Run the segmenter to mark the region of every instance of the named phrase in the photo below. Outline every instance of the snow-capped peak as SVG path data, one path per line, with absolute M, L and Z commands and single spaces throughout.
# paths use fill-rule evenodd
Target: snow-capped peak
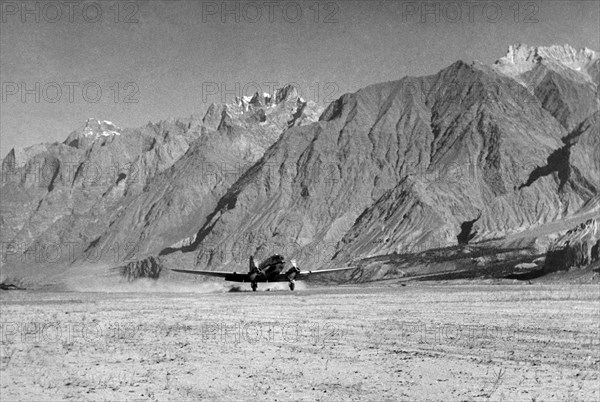
M 533 69 L 535 65 L 543 63 L 552 67 L 560 69 L 566 68 L 587 75 L 586 70 L 590 65 L 599 59 L 600 54 L 597 52 L 588 48 L 583 48 L 578 50 L 567 44 L 563 45 L 554 45 L 546 47 L 535 47 L 524 44 L 517 44 L 509 46 L 507 54 L 495 62 L 495 67 L 503 73 L 513 77 Z
M 101 121 L 91 118 L 89 118 L 86 123 L 83 134 L 86 138 L 93 137 L 94 139 L 102 136 L 106 137 L 116 135 L 120 135 L 120 129 L 111 122 L 106 120 Z
M 283 102 L 289 101 L 305 103 L 305 101 L 298 94 L 298 90 L 291 84 L 275 90 L 273 94 L 265 92 L 262 93 L 256 92 L 251 96 L 235 96 L 235 102 L 232 106 L 236 106 L 241 109 L 241 112 L 245 112 L 249 111 L 251 107 L 269 108 L 273 108 Z

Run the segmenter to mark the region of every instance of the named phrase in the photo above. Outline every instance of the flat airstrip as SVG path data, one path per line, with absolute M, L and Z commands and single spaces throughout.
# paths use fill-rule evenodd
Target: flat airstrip
M 334 286 L 303 284 L 293 293 L 284 285 L 266 292 L 267 285 L 254 294 L 243 287 L 236 293 L 220 282 L 185 287 L 186 292 L 162 291 L 160 285 L 135 292 L 69 292 L 5 291 L 0 294 L 2 328 L 1 343 L 0 389 L 3 400 L 313 400 L 329 401 L 348 400 L 600 400 L 600 356 L 600 291 L 597 284 L 521 283 L 494 283 L 474 280 L 458 282 L 422 282 Z

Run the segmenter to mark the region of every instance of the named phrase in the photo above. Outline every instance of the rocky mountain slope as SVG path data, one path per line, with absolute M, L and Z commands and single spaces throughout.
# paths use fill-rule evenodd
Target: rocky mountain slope
M 540 101 L 543 107 L 547 110 L 567 129 L 571 130 L 584 119 L 598 110 L 600 103 L 599 95 L 597 90 L 600 83 L 600 61 L 598 53 L 586 48 L 577 50 L 568 45 L 544 47 L 532 47 L 525 45 L 510 46 L 508 54 L 496 62 L 494 66 L 497 70 L 511 77 L 528 88 Z
M 10 266 L 51 263 L 56 264 L 107 262 L 114 265 L 139 254 L 158 252 L 170 244 L 181 240 L 182 234 L 194 232 L 228 187 L 274 143 L 285 128 L 313 122 L 319 113 L 317 104 L 303 101 L 292 86 L 279 90 L 274 101 L 266 104 L 253 100 L 245 107 L 240 100 L 233 104 L 212 104 L 202 120 L 194 116 L 187 119 L 169 120 L 132 130 L 122 130 L 110 123 L 91 119 L 81 128 L 70 134 L 64 143 L 45 144 L 20 150 L 11 150 L 3 162 L 2 203 L 2 239 L 5 265 Z
M 578 267 L 587 266 L 595 262 L 600 260 L 600 219 L 591 219 L 568 231 L 554 242 L 548 250 L 548 254 L 545 260 L 545 270 L 551 272 L 568 269 L 571 267 Z
M 165 122 L 136 130 L 121 130 L 107 122 L 90 122 L 64 142 L 11 152 L 3 163 L 19 166 L 20 180 L 2 185 L 2 241 L 28 245 L 57 241 L 82 243 L 82 253 L 74 258 L 76 264 L 98 254 L 99 260 L 118 265 L 129 259 L 135 272 L 168 272 L 169 267 L 220 269 L 245 267 L 248 254 L 260 258 L 276 252 L 297 259 L 303 267 L 318 268 L 386 256 L 415 255 L 429 250 L 461 248 L 494 243 L 494 249 L 519 248 L 532 255 L 544 247 L 535 233 L 556 226 L 556 231 L 567 231 L 560 223 L 600 214 L 600 152 L 598 78 L 598 54 L 588 49 L 577 51 L 568 46 L 539 47 L 515 46 L 493 66 L 458 61 L 434 75 L 376 84 L 339 98 L 321 113 L 298 97 L 293 88 L 286 88 L 271 97 L 264 94 L 238 99 L 234 105 L 212 105 L 202 120 L 194 118 Z M 111 179 L 94 187 L 83 179 L 82 162 L 109 160 L 140 167 L 119 170 Z M 32 183 L 25 173 L 32 163 L 41 163 L 51 180 L 43 185 Z M 67 181 L 64 169 L 68 161 L 75 161 L 80 172 Z M 125 258 L 110 261 L 115 245 L 127 248 Z M 27 249 L 8 251 L 13 260 Z
M 372 256 L 416 251 L 495 239 L 575 215 L 599 190 L 597 111 L 572 127 L 563 124 L 557 111 L 508 75 L 476 63 L 457 62 L 434 76 L 413 78 L 371 86 L 338 99 L 322 115 L 318 124 L 285 132 L 282 137 L 248 173 L 227 192 L 196 238 L 198 248 L 181 249 L 180 256 L 163 259 L 165 263 L 216 267 L 239 264 L 245 255 L 283 250 L 298 257 L 304 265 L 342 264 Z M 588 98 L 567 97 L 557 90 L 552 93 L 577 116 L 589 113 Z
M 51 244 L 61 248 L 60 255 L 68 255 L 64 246 L 71 242 L 80 249 L 87 247 L 105 227 L 105 217 L 120 206 L 125 199 L 138 196 L 152 176 L 168 168 L 185 153 L 199 133 L 189 130 L 195 120 L 162 122 L 133 130 L 121 130 L 106 122 L 89 119 L 84 126 L 69 135 L 64 143 L 45 144 L 28 148 L 22 151 L 11 150 L 3 161 L 2 200 L 1 204 L 2 228 L 2 243 L 18 249 L 9 251 L 10 255 L 19 256 L 15 260 L 28 259 L 33 262 L 42 258 L 45 247 Z

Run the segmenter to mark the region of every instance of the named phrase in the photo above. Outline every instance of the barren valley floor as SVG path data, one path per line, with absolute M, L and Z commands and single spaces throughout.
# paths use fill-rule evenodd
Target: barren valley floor
M 457 284 L 439 283 L 411 283 L 406 286 L 387 285 L 322 287 L 307 287 L 300 291 L 185 293 L 143 292 L 139 293 L 5 292 L 1 294 L 2 333 L 0 384 L 1 400 L 256 400 L 526 400 L 600 400 L 600 361 L 599 340 L 600 293 L 598 285 L 544 284 L 494 284 L 472 281 Z

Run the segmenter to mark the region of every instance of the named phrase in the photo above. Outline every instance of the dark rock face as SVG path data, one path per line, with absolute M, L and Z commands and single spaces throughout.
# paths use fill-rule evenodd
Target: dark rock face
M 314 105 L 299 98 L 294 88 L 285 88 L 272 97 L 259 94 L 231 105 L 211 105 L 203 119 L 175 120 L 128 131 L 103 123 L 89 123 L 62 144 L 50 144 L 10 153 L 3 162 L 27 169 L 38 162 L 49 179 L 41 185 L 23 173 L 18 181 L 5 183 L 2 188 L 2 239 L 31 245 L 40 241 L 82 241 L 87 252 L 112 257 L 115 245 L 127 245 L 127 256 L 150 268 L 159 254 L 161 267 L 224 269 L 245 266 L 248 256 L 265 257 L 276 253 L 295 258 L 308 269 L 382 255 L 408 253 L 497 239 L 600 209 L 600 143 L 597 86 L 597 53 L 573 54 L 570 49 L 528 48 L 514 51 L 509 60 L 493 67 L 459 61 L 434 75 L 372 85 L 351 94 L 345 94 L 319 114 Z M 84 162 L 114 160 L 122 164 L 137 162 L 136 168 L 120 169 L 109 179 L 90 186 Z M 64 173 L 71 161 L 76 161 L 73 178 Z M 593 244 L 581 252 L 593 254 Z
M 546 272 L 550 272 L 566 270 L 572 267 L 584 267 L 589 265 L 600 259 L 599 251 L 600 245 L 600 228 L 598 219 L 590 219 L 590 220 L 570 230 L 556 241 L 549 249 L 546 258 L 544 268 Z
M 132 281 L 136 279 L 143 278 L 158 279 L 162 270 L 162 266 L 157 258 L 153 257 L 149 257 L 138 261 L 134 261 L 129 263 L 121 269 L 121 275 L 129 281 Z
M 596 261 L 600 260 L 600 238 L 596 243 L 596 244 L 592 246 L 591 255 L 591 261 Z
M 476 219 L 464 222 L 461 225 L 461 232 L 457 236 L 458 244 L 463 245 L 468 244 L 477 234 L 477 230 L 473 231 L 473 227 L 480 218 L 481 217 L 481 213 Z

